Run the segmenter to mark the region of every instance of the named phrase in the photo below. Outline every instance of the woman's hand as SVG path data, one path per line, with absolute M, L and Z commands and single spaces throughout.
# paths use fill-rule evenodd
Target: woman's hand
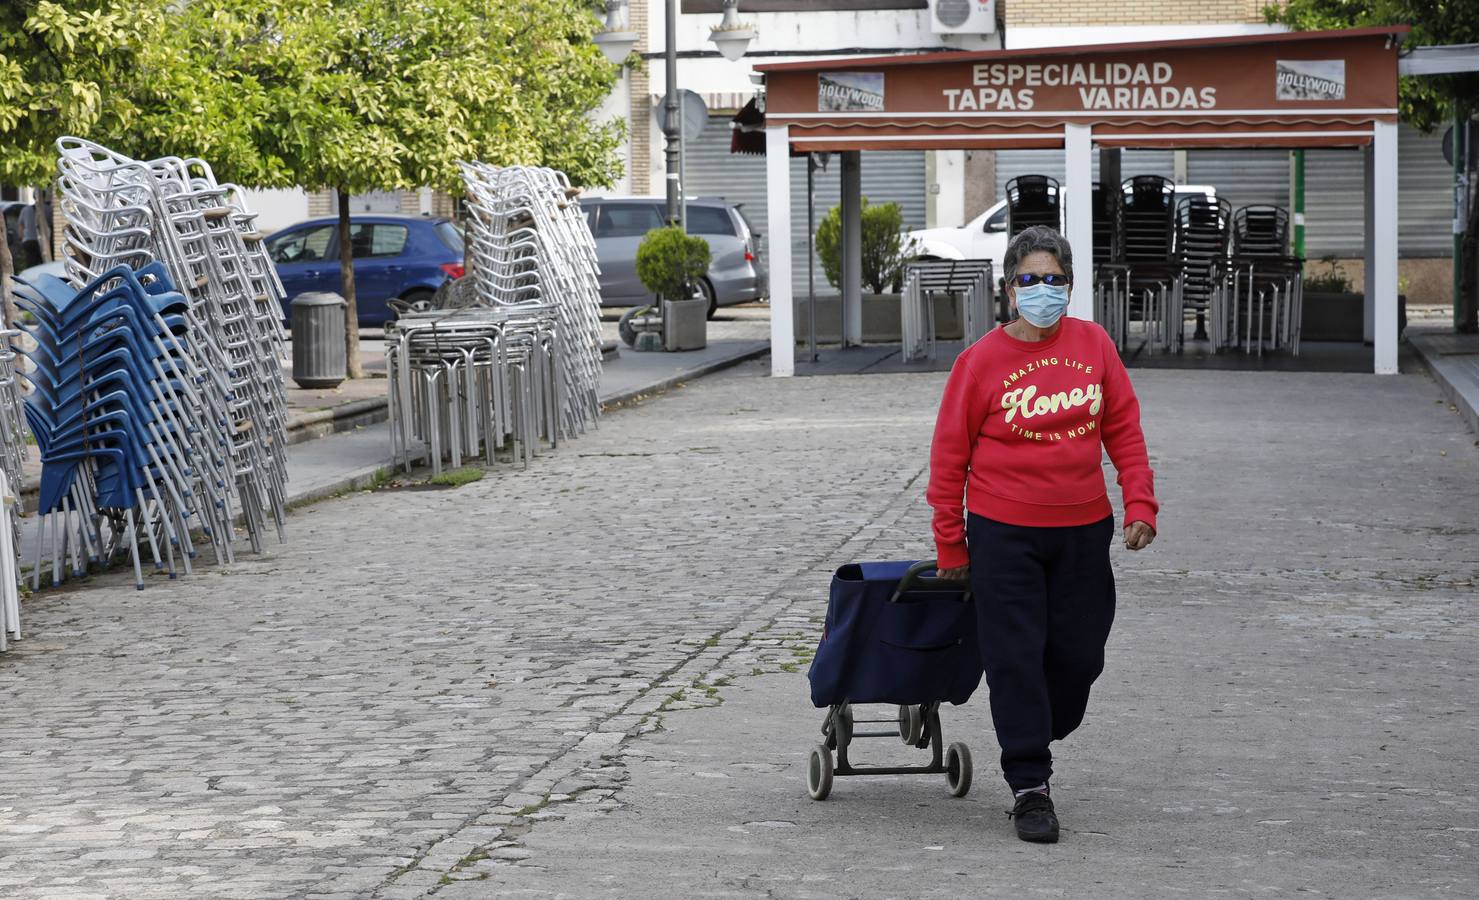
M 969 564 L 954 568 L 942 569 L 938 569 L 936 573 L 936 577 L 946 580 L 958 580 L 963 581 L 968 579 L 969 575 Z
M 1147 547 L 1155 540 L 1156 532 L 1148 524 L 1142 521 L 1135 521 L 1126 525 L 1124 531 L 1125 546 L 1130 550 L 1137 551 Z

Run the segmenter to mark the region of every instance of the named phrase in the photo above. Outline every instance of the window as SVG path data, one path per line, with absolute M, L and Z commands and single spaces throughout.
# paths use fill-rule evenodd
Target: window
M 336 228 L 332 225 L 325 225 L 314 228 L 303 229 L 275 239 L 268 246 L 270 257 L 277 263 L 315 262 L 323 260 L 330 252 L 331 239 Z
M 393 257 L 401 254 L 407 241 L 408 231 L 406 226 L 377 223 L 360 223 L 351 225 L 350 233 L 354 259 Z
M 988 217 L 984 227 L 984 232 L 1001 232 L 1006 230 L 1008 224 L 1009 206 L 1003 205 L 1000 210 Z
M 607 238 L 641 236 L 654 229 L 663 227 L 664 222 L 657 204 L 604 204 L 601 209 L 596 238 Z
M 734 226 L 727 208 L 691 205 L 687 208 L 688 232 L 697 235 L 735 235 Z
M 465 249 L 463 235 L 453 222 L 440 222 L 435 227 L 435 231 L 442 242 L 450 249 L 458 253 L 463 253 Z

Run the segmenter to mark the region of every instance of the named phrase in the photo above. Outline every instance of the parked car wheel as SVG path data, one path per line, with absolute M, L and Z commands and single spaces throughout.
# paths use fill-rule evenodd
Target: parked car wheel
M 700 279 L 699 283 L 699 287 L 705 298 L 708 302 L 707 318 L 710 320 L 714 319 L 718 310 L 718 305 L 717 296 L 714 287 L 705 279 Z

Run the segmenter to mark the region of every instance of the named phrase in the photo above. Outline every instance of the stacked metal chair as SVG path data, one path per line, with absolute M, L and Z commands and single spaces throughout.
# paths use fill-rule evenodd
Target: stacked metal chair
M 15 365 L 18 358 L 12 342 L 22 333 L 14 330 L 0 330 L 0 503 L 5 507 L 0 513 L 0 651 L 7 649 L 9 640 L 20 638 L 19 571 L 22 467 L 25 456 L 26 440 L 23 409 Z
M 141 557 L 146 550 L 157 569 L 190 572 L 196 532 L 210 544 L 217 561 L 232 561 L 238 512 L 254 551 L 270 529 L 283 538 L 287 413 L 281 371 L 283 340 L 278 316 L 283 292 L 238 188 L 218 183 L 206 162 L 173 158 L 139 162 L 82 139 L 64 137 L 57 142 L 66 281 L 47 276 L 20 286 L 18 303 L 33 316 L 26 329 L 35 346 L 21 379 L 26 383 L 26 416 L 42 453 L 41 540 L 36 543 L 32 582 L 38 587 L 47 560 L 55 584 L 67 569 L 80 574 L 93 562 L 106 563 L 127 545 L 139 587 L 143 587 Z
M 599 416 L 600 339 L 599 286 L 594 240 L 565 175 L 551 169 L 461 164 L 467 193 L 467 285 L 436 295 L 437 308 L 405 311 L 387 328 L 393 450 L 404 467 L 424 459 L 439 473 L 444 459 L 459 466 L 464 458 L 484 457 L 490 465 L 506 445 L 525 466 L 540 448 L 583 433 Z
M 1179 275 L 1173 300 L 1174 307 L 1167 321 L 1182 323 L 1171 336 L 1174 348 L 1179 351 L 1184 343 L 1184 321 L 1189 316 L 1195 319 L 1194 339 L 1205 339 L 1207 316 L 1227 263 L 1232 229 L 1232 210 L 1228 201 L 1198 195 L 1185 198 L 1178 203 L 1175 230 L 1175 249 Z
M 905 362 L 923 358 L 933 359 L 936 355 L 936 327 L 934 311 L 934 297 L 939 294 L 951 295 L 959 299 L 964 345 L 969 346 L 986 334 L 992 326 L 993 273 L 990 260 L 932 260 L 912 262 L 906 265 L 901 300 L 902 355 Z
M 1043 224 L 1056 230 L 1061 229 L 1062 203 L 1061 189 L 1058 181 L 1047 175 L 1021 175 L 1009 180 L 1004 186 L 1008 207 L 1008 240 L 1027 228 Z
M 1210 319 L 1212 341 L 1215 349 L 1235 349 L 1262 355 L 1265 349 L 1276 350 L 1286 349 L 1298 356 L 1303 294 L 1303 261 L 1289 252 L 1289 218 L 1286 209 L 1272 206 L 1250 206 L 1241 208 L 1233 215 L 1230 259 L 1217 291 L 1213 295 Z
M 1101 324 L 1120 347 L 1124 346 L 1126 329 L 1125 314 L 1128 304 L 1129 270 L 1123 263 L 1121 190 L 1119 185 L 1106 185 L 1096 182 L 1093 187 L 1092 233 L 1093 237 L 1092 260 L 1093 265 L 1095 321 Z
M 1179 332 L 1180 321 L 1173 308 L 1172 298 L 1178 273 L 1174 256 L 1175 184 L 1162 176 L 1142 175 L 1125 180 L 1121 185 L 1119 260 L 1126 270 L 1127 287 L 1118 297 L 1119 306 L 1112 319 L 1119 327 L 1114 335 L 1122 351 L 1127 348 L 1133 323 L 1140 322 L 1144 347 L 1152 352 L 1173 347 L 1173 335 Z

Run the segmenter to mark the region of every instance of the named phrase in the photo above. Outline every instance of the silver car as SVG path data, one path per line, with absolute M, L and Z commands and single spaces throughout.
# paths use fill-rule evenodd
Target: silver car
M 759 234 L 755 233 L 739 208 L 720 199 L 689 199 L 687 207 L 688 233 L 704 238 L 710 246 L 711 258 L 709 272 L 700 287 L 709 301 L 709 315 L 712 319 L 718 307 L 762 299 L 768 296 L 768 273 L 760 257 Z M 643 237 L 651 230 L 663 227 L 665 202 L 662 198 L 600 197 L 580 199 L 596 243 L 603 306 L 631 306 L 649 303 L 653 299 L 636 275 L 636 254 Z

